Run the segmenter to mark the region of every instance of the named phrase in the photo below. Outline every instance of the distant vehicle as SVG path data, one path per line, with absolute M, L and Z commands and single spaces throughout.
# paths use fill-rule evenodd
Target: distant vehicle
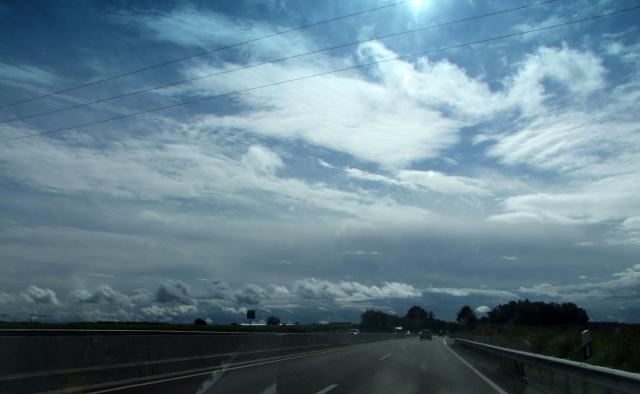
M 349 333 L 354 334 L 352 335 L 356 335 L 360 334 L 360 330 L 358 329 L 349 329 Z
M 425 331 L 421 331 L 420 336 L 420 340 L 432 340 L 432 335 L 430 331 L 428 330 L 423 330 Z
M 408 330 L 406 331 L 405 332 L 406 335 L 410 335 L 412 333 Z

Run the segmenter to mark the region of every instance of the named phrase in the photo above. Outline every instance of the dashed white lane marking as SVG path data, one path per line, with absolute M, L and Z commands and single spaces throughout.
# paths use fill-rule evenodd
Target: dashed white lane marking
M 90 394 L 98 394 L 119 391 L 127 389 L 164 383 L 166 382 L 187 379 L 194 377 L 203 376 L 215 373 L 223 373 L 227 371 L 235 370 L 270 364 L 312 356 L 327 353 L 335 352 L 341 349 L 332 349 L 326 350 L 305 353 L 271 360 L 263 361 L 256 360 L 256 362 L 244 365 L 232 366 L 221 369 L 212 368 L 206 372 L 200 372 L 162 379 L 133 384 L 105 389 L 95 391 L 91 391 Z M 61 390 L 56 390 L 45 392 L 39 394 L 60 394 L 70 392 L 68 388 Z
M 446 342 L 446 338 L 443 338 L 443 343 L 446 348 L 457 358 L 481 378 L 499 394 L 509 394 L 501 388 L 478 370 L 461 357 L 453 350 L 448 346 Z
M 263 394 L 277 394 L 277 381 L 275 381 L 275 382 L 265 389 L 262 393 Z
M 391 356 L 392 355 L 388 353 L 386 354 L 379 359 L 381 361 Z
M 220 380 L 224 373 L 218 373 L 217 371 L 213 371 L 210 377 L 201 384 L 196 393 L 197 394 L 204 394 Z M 226 368 L 230 366 L 238 355 L 237 353 L 232 356 L 225 362 L 221 366 L 221 368 Z
M 332 384 L 315 393 L 316 394 L 323 394 L 327 393 L 332 390 L 338 386 L 337 384 Z

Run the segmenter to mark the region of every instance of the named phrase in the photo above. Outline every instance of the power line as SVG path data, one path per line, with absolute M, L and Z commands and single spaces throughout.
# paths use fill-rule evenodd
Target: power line
M 73 105 L 56 109 L 13 118 L 0 121 L 0 124 L 18 121 L 84 107 L 140 94 L 182 84 L 248 69 L 264 65 L 281 62 L 297 58 L 370 42 L 437 28 L 484 18 L 497 15 L 518 11 L 555 2 L 559 0 L 549 0 L 538 3 L 535 3 L 517 7 L 450 21 L 428 26 L 403 31 L 338 45 L 326 48 L 311 51 L 285 57 L 255 63 L 231 69 L 190 78 L 152 87 L 129 92 L 92 101 Z
M 156 112 L 204 101 L 247 92 L 284 84 L 341 72 L 399 60 L 407 59 L 439 52 L 515 37 L 537 32 L 549 30 L 594 20 L 640 9 L 640 6 L 636 6 L 574 20 L 561 23 L 509 34 L 482 39 L 420 52 L 346 67 L 267 84 L 249 88 L 241 89 L 220 94 L 202 97 L 170 105 L 162 106 L 96 121 L 88 122 L 72 126 L 49 130 L 22 136 L 9 138 L 0 140 L 0 142 L 7 142 L 66 131 L 83 127 L 100 124 L 116 120 L 120 120 L 144 114 Z
M 228 49 L 285 34 L 318 26 L 323 24 L 373 12 L 407 3 L 412 0 L 403 0 L 392 3 L 348 14 L 323 20 L 258 37 L 212 49 L 149 66 L 96 80 L 71 87 L 62 89 L 45 94 L 1 105 L 0 109 L 53 96 L 109 81 L 118 79 L 165 66 Z

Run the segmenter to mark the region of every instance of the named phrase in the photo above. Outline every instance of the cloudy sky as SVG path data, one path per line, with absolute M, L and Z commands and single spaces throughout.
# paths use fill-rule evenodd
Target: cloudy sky
M 537 29 L 637 6 L 637 2 L 564 0 L 427 29 L 422 28 L 523 6 L 525 1 L 411 1 L 282 34 L 277 32 L 389 4 L 383 1 L 244 1 L 218 2 L 98 2 L 64 1 L 4 2 L 0 6 L 0 168 L 0 319 L 189 321 L 198 316 L 217 322 L 240 321 L 246 308 L 257 308 L 259 320 L 275 312 L 283 321 L 354 321 L 369 307 L 402 314 L 414 303 L 434 311 L 438 318 L 452 319 L 463 304 L 483 309 L 517 298 L 578 303 L 596 320 L 640 321 L 640 34 L 637 23 L 640 10 L 476 44 L 471 42 Z M 116 79 L 13 105 L 5 105 L 181 58 L 186 59 Z M 217 51 L 210 50 L 265 36 L 271 37 Z M 129 117 L 122 116 L 166 106 L 174 107 Z M 38 133 L 68 128 L 60 132 L 18 139 Z

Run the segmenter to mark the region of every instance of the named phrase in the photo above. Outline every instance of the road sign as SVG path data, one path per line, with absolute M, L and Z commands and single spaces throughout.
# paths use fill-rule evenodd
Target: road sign
M 248 320 L 252 320 L 255 319 L 255 310 L 247 310 L 247 318 Z
M 584 358 L 585 360 L 589 359 L 592 355 L 593 354 L 591 342 L 591 333 L 589 330 L 585 330 L 581 332 L 581 336 L 582 346 Z

